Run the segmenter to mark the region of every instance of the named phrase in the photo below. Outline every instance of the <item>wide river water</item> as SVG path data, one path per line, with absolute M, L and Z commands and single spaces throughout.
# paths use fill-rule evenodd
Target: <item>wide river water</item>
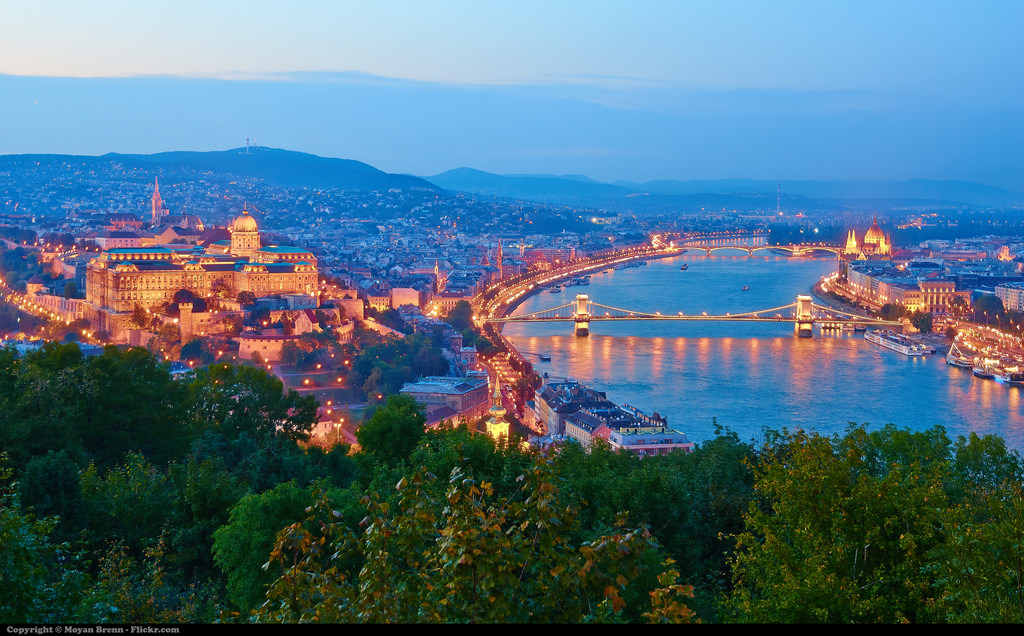
M 875 428 L 888 423 L 920 431 L 941 423 L 952 438 L 972 432 L 1001 435 L 1009 447 L 1024 451 L 1024 398 L 1020 389 L 973 377 L 970 370 L 947 366 L 942 355 L 911 358 L 863 340 L 862 334 L 821 335 L 816 328 L 813 338 L 796 338 L 791 323 L 621 321 L 591 323 L 590 337 L 575 337 L 571 323 L 508 324 L 503 331 L 543 374 L 576 379 L 607 394 L 610 400 L 667 416 L 670 425 L 698 443 L 714 437 L 714 421 L 738 433 L 741 439 L 760 441 L 762 428 L 802 428 L 826 434 L 841 432 L 852 422 Z M 721 255 L 708 256 L 693 254 L 653 261 L 644 266 L 593 274 L 590 285 L 566 287 L 559 295 L 544 291 L 527 299 L 513 313 L 522 314 L 560 305 L 585 292 L 598 304 L 650 312 L 720 315 L 783 306 L 803 294 L 823 275 L 835 270 L 835 260 L 771 256 Z M 551 362 L 540 362 L 537 354 L 551 355 Z

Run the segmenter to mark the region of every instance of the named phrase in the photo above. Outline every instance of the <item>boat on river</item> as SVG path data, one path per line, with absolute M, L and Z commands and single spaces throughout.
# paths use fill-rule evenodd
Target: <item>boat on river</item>
M 928 351 L 927 348 L 902 335 L 890 331 L 882 330 L 876 330 L 865 334 L 864 339 L 907 356 L 923 356 Z
M 680 266 L 680 270 L 682 271 L 686 271 L 688 268 L 688 264 L 685 264 L 685 263 Z
M 992 370 L 994 379 L 999 382 L 1009 385 L 1018 386 L 1024 384 L 1024 374 L 1019 367 L 997 367 Z
M 994 379 L 994 373 L 992 368 L 986 365 L 981 365 L 973 367 L 973 372 L 974 376 L 984 379 Z
M 945 359 L 947 364 L 961 368 L 965 368 L 972 369 L 974 366 L 974 358 L 966 355 L 958 348 L 955 341 L 954 341 L 946 355 Z

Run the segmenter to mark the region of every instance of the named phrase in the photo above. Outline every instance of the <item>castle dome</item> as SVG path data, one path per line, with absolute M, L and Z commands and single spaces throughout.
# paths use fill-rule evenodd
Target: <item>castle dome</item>
M 230 228 L 234 232 L 240 231 L 251 232 L 257 232 L 258 228 L 256 220 L 248 213 L 247 209 L 244 208 L 242 214 L 235 218 L 232 222 Z

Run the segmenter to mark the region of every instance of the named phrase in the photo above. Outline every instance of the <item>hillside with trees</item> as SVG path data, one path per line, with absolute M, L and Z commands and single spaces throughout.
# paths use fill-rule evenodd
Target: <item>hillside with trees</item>
M 995 436 L 950 439 L 940 426 L 924 432 L 850 425 L 845 434 L 827 437 L 804 431 L 768 431 L 756 446 L 725 430 L 689 453 L 642 458 L 598 444 L 588 452 L 572 443 L 543 455 L 514 439 L 495 441 L 464 426 L 424 430 L 421 409 L 406 396 L 390 396 L 358 430 L 359 452 L 342 445 L 325 448 L 308 443 L 317 405 L 256 368 L 214 364 L 185 379 L 172 379 L 167 367 L 146 350 L 108 348 L 99 356 L 83 357 L 75 344 L 51 344 L 20 358 L 11 348 L 0 352 L 0 621 L 101 623 L 208 622 L 858 622 L 974 623 L 1024 621 L 1024 476 L 1020 457 Z

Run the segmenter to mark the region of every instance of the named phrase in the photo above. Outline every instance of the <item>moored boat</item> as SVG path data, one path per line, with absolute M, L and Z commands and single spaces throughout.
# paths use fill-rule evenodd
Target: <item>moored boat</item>
M 1017 367 L 997 367 L 992 370 L 993 378 L 997 381 L 1005 384 L 1019 386 L 1024 383 L 1024 373 Z
M 923 356 L 928 351 L 925 347 L 899 334 L 893 332 L 881 330 L 876 330 L 865 334 L 865 340 L 879 345 L 907 356 Z
M 960 350 L 955 341 L 954 341 L 946 355 L 945 358 L 947 364 L 961 368 L 973 369 L 975 357 L 969 356 Z

